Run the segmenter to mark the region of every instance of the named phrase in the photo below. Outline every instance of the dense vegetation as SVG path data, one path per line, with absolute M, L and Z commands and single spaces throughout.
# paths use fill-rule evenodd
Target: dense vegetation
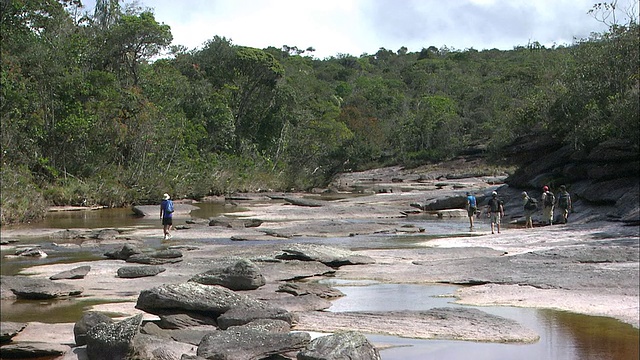
M 547 134 L 578 149 L 609 139 L 627 139 L 637 149 L 640 136 L 638 117 L 639 75 L 638 67 L 639 29 L 635 19 L 624 25 L 610 24 L 610 31 L 566 46 L 547 48 L 535 42 L 506 51 L 426 47 L 415 54 L 404 48 L 360 55 L 339 54 L 322 60 L 312 57 L 313 50 L 288 46 L 259 49 L 238 45 L 223 37 L 215 37 L 196 50 L 170 45 L 172 38 L 169 26 L 157 22 L 152 11 L 137 7 L 121 8 L 117 0 L 98 0 L 94 15 L 85 13 L 78 0 L 3 0 L 0 25 L 2 46 L 1 93 L 2 224 L 38 219 L 50 204 L 122 206 L 133 203 L 154 203 L 165 192 L 192 198 L 238 191 L 301 189 L 324 185 L 335 173 L 392 164 L 412 165 L 451 158 L 472 149 L 484 149 L 489 156 L 521 135 Z

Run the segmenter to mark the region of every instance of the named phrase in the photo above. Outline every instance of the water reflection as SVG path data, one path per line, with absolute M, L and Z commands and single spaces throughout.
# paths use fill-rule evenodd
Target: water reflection
M 541 339 L 535 344 L 501 344 L 464 341 L 418 340 L 376 335 L 367 336 L 370 340 L 378 345 L 390 345 L 395 347 L 381 350 L 382 360 L 419 360 L 431 358 L 454 359 L 515 359 L 530 360 L 551 359 L 574 360 L 619 360 L 638 359 L 640 354 L 639 345 L 639 331 L 631 326 L 609 318 L 594 317 L 558 311 L 505 307 L 479 307 L 481 311 L 511 319 L 537 332 Z M 457 287 L 446 285 L 378 284 L 361 284 L 357 286 L 345 286 L 327 281 L 347 295 L 334 301 L 329 311 L 392 311 L 408 310 L 413 311 L 426 310 L 437 307 L 459 307 L 463 305 L 452 304 L 453 299 L 445 295 L 453 293 Z

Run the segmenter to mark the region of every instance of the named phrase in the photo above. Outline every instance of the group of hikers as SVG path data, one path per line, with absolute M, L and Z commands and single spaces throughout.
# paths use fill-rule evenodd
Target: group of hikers
M 562 223 L 567 223 L 570 211 L 572 210 L 572 203 L 570 195 L 567 190 L 565 185 L 561 185 L 557 196 L 549 190 L 549 186 L 544 185 L 540 202 L 542 205 L 542 218 L 543 222 L 549 225 L 553 225 L 554 219 L 554 210 L 557 206 L 562 212 Z M 491 228 L 491 233 L 500 232 L 501 217 L 504 217 L 504 203 L 498 196 L 497 192 L 493 191 L 485 207 L 487 216 L 490 218 Z M 537 199 L 530 197 L 525 190 L 522 194 L 525 222 L 525 228 L 533 228 L 532 216 L 538 209 L 538 203 Z M 470 224 L 470 229 L 474 230 L 474 217 L 479 216 L 478 205 L 476 197 L 467 191 L 467 204 L 466 206 Z

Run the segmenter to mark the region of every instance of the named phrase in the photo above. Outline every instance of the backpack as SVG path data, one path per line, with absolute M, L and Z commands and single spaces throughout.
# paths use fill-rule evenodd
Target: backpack
M 167 200 L 167 202 L 165 210 L 166 213 L 173 213 L 174 211 L 174 206 L 173 201 L 169 200 Z
M 565 209 L 569 207 L 569 196 L 568 192 L 563 192 L 565 193 L 560 193 L 559 196 L 558 202 L 559 206 Z
M 524 204 L 524 209 L 529 210 L 536 210 L 538 207 L 537 200 L 533 198 L 528 198 L 528 199 L 525 205 Z
M 546 194 L 544 203 L 545 207 L 550 207 L 554 205 L 555 201 L 555 195 L 551 192 L 547 192 Z

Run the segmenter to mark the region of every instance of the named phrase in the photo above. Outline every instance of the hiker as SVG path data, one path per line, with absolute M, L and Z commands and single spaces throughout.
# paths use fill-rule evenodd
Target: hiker
M 490 218 L 491 226 L 491 233 L 494 234 L 494 225 L 497 229 L 497 232 L 500 233 L 500 219 L 504 216 L 504 212 L 503 201 L 499 199 L 496 191 L 493 191 L 491 199 L 489 199 L 487 207 L 487 211 Z
M 475 196 L 469 192 L 466 193 L 467 199 L 467 209 L 470 225 L 470 230 L 473 230 L 474 226 L 474 217 L 477 211 L 477 201 Z
M 523 191 L 522 194 L 523 199 L 523 203 L 525 222 L 525 228 L 533 228 L 532 216 L 537 209 L 537 200 L 528 196 L 527 191 Z
M 166 240 L 170 239 L 171 237 L 170 231 L 172 227 L 172 216 L 174 211 L 174 207 L 173 202 L 170 197 L 166 192 L 163 196 L 163 199 L 160 205 L 160 216 L 162 220 L 163 230 L 163 235 L 164 233 L 163 239 Z
M 550 190 L 549 192 L 549 187 L 545 185 L 543 188 L 543 192 L 542 194 L 541 201 L 543 208 L 543 221 L 547 222 L 549 225 L 553 225 L 554 208 L 555 200 L 555 196 Z
M 567 191 L 565 185 L 561 185 L 560 190 L 557 197 L 557 204 L 559 208 L 562 212 L 563 223 L 566 224 L 568 220 L 569 212 L 572 208 L 572 204 L 570 195 Z

